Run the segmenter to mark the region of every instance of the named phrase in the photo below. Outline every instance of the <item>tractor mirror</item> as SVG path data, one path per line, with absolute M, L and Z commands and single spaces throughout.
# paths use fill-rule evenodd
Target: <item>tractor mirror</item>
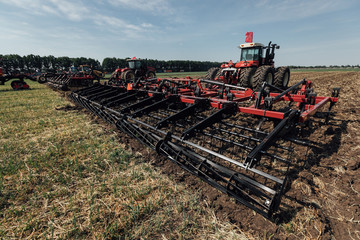
M 276 46 L 276 49 L 280 49 L 280 46 Z

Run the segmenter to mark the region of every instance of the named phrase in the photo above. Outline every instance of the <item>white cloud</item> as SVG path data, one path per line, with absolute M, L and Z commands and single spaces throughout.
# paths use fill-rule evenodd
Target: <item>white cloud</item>
M 66 18 L 67 20 L 79 22 L 82 21 L 87 21 L 101 27 L 102 30 L 105 30 L 117 35 L 121 35 L 123 39 L 130 38 L 137 38 L 141 37 L 141 33 L 150 32 L 156 28 L 152 23 L 140 23 L 137 25 L 129 22 L 120 18 L 106 15 L 98 9 L 89 7 L 81 1 L 59 0 L 47 0 L 49 1 L 41 0 L 0 0 L 0 3 L 3 3 L 27 10 L 27 14 L 50 16 L 56 16 L 60 18 Z M 152 2 L 148 3 L 144 1 L 143 4 L 144 9 L 155 9 L 156 4 Z M 164 0 L 155 0 L 159 3 Z M 54 36 L 53 34 L 49 34 L 48 37 Z M 143 0 L 136 0 L 140 3 Z M 125 0 L 121 0 L 119 1 L 128 2 Z M 89 4 L 89 6 L 93 6 L 93 4 Z M 50 28 L 49 32 L 51 32 Z
M 297 0 L 291 0 L 273 1 L 263 0 L 256 5 L 257 8 L 264 12 L 264 14 L 260 14 L 262 21 L 278 20 L 282 20 L 286 19 L 289 20 L 303 18 L 320 15 L 326 13 L 332 12 L 340 9 L 348 7 L 352 0 L 348 1 L 328 0 L 305 0 L 301 1 Z
M 147 12 L 150 14 L 154 14 L 155 15 L 160 14 L 165 15 L 174 13 L 173 12 L 173 10 L 169 4 L 169 0 L 108 0 L 110 4 L 111 4 L 115 6 L 122 7 L 130 9 L 135 9 Z
M 78 21 L 82 20 L 88 16 L 90 12 L 90 11 L 86 6 L 79 2 L 70 1 L 66 0 L 50 0 L 50 1 L 53 5 L 59 12 L 59 14 L 67 16 L 70 20 Z
M 135 38 L 137 39 L 146 37 L 145 34 L 154 31 L 156 31 L 156 27 L 153 25 L 149 23 L 143 23 L 139 25 L 137 25 L 131 24 L 123 20 L 116 17 L 112 17 L 99 14 L 97 14 L 94 18 L 93 20 L 95 24 L 101 27 L 101 29 L 105 29 L 115 35 L 119 38 L 124 39 L 131 38 Z
M 40 15 L 53 14 L 59 16 L 64 16 L 73 21 L 78 21 L 84 19 L 90 12 L 88 8 L 80 2 L 75 2 L 67 0 L 51 0 L 47 1 L 43 0 L 0 0 L 2 3 L 25 9 L 27 14 L 33 14 Z

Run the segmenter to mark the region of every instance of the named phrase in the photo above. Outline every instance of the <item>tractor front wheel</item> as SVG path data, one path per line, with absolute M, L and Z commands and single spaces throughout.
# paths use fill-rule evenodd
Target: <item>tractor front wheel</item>
M 240 86 L 246 88 L 251 87 L 254 81 L 254 77 L 256 70 L 257 69 L 253 67 L 251 68 L 247 68 L 241 69 L 239 78 L 238 82 L 238 86 Z
M 267 82 L 267 83 L 272 85 L 273 84 L 274 76 L 274 68 L 270 66 L 260 66 L 256 71 L 254 76 L 254 80 L 252 86 L 251 86 L 254 91 L 258 91 L 260 90 L 263 83 L 263 82 Z
M 289 67 L 283 66 L 284 67 L 279 67 L 276 69 L 274 83 L 275 86 L 280 88 L 285 89 L 289 86 L 288 85 L 290 78 L 290 71 Z
M 122 79 L 124 79 L 126 83 L 132 82 L 135 81 L 135 75 L 134 71 L 130 70 L 123 72 L 122 75 Z
M 214 80 L 219 76 L 221 72 L 220 68 L 214 67 L 212 68 L 210 68 L 207 72 L 205 76 L 205 79 L 212 80 Z M 220 73 L 219 72 L 220 70 Z

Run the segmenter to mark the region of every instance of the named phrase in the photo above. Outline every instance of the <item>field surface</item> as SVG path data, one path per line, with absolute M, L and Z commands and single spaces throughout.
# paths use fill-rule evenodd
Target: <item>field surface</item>
M 304 133 L 307 139 L 312 141 L 312 147 L 301 149 L 304 153 L 302 159 L 294 159 L 290 176 L 291 184 L 283 199 L 289 210 L 281 212 L 272 222 L 266 219 L 207 185 L 151 151 L 70 103 L 65 95 L 48 89 L 45 85 L 29 82 L 32 91 L 11 91 L 9 82 L 0 88 L 0 238 L 69 238 L 172 239 L 356 239 L 360 239 L 360 138 L 359 131 L 360 109 L 358 103 L 360 84 L 360 71 L 292 72 L 291 83 L 295 83 L 304 78 L 314 82 L 317 95 L 330 95 L 333 87 L 341 87 L 339 104 L 335 105 L 329 125 L 323 124 L 323 119 L 314 118 L 312 125 Z

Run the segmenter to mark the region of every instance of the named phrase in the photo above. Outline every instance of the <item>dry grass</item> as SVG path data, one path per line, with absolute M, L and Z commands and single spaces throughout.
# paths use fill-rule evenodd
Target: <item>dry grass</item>
M 246 239 L 245 235 L 234 225 L 219 221 L 212 210 L 206 206 L 206 202 L 200 200 L 200 194 L 187 191 L 183 185 L 176 184 L 166 176 L 161 174 L 142 158 L 140 154 L 130 152 L 127 146 L 119 142 L 115 131 L 106 129 L 92 121 L 88 115 L 73 111 L 58 110 L 70 104 L 57 93 L 42 85 L 30 82 L 31 91 L 12 91 L 9 84 L 0 87 L 0 238 L 11 239 L 85 238 L 90 239 L 116 238 L 121 239 Z

